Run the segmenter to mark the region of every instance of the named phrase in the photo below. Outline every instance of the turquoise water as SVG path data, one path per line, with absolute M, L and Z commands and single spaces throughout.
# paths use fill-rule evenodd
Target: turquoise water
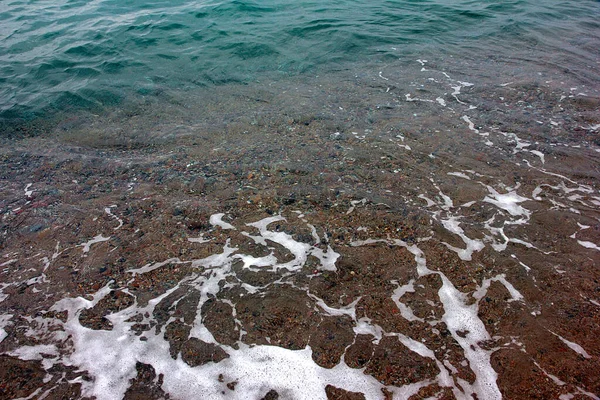
M 3 118 L 29 118 L 59 109 L 100 107 L 118 104 L 129 96 L 146 95 L 168 88 L 185 90 L 207 86 L 249 82 L 349 68 L 363 62 L 384 63 L 404 58 L 414 59 L 422 53 L 477 57 L 511 57 L 518 53 L 524 58 L 534 62 L 541 58 L 560 67 L 573 69 L 593 80 L 597 78 L 600 29 L 600 3 L 596 1 L 468 1 L 464 0 L 340 1 L 335 2 L 274 0 L 262 1 L 125 1 L 107 0 L 85 1 L 57 1 L 10 0 L 0 3 L 0 108 Z
M 300 399 L 342 398 L 345 390 L 372 400 L 420 398 L 458 399 L 597 398 L 600 315 L 600 1 L 540 0 L 257 1 L 1 0 L 0 13 L 0 369 L 2 398 L 45 398 Z

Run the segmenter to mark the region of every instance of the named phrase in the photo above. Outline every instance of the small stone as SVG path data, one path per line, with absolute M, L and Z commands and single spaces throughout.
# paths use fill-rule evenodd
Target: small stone
M 278 400 L 279 398 L 279 393 L 272 389 L 268 392 L 267 393 L 261 400 Z

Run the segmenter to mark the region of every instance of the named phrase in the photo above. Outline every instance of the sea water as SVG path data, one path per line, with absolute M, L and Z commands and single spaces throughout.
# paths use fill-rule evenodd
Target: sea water
M 600 7 L 599 1 L 484 1 L 428 0 L 315 2 L 303 1 L 6 1 L 0 3 L 0 357 L 1 396 L 9 398 L 323 399 L 345 397 L 374 399 L 455 398 L 598 398 L 600 218 Z
M 552 1 L 543 3 L 530 1 L 348 1 L 329 3 L 306 1 L 127 1 L 9 1 L 0 4 L 0 108 L 3 118 L 30 118 L 58 110 L 114 106 L 131 97 L 149 95 L 168 89 L 184 91 L 208 86 L 215 89 L 233 83 L 249 83 L 302 74 L 315 74 L 360 67 L 361 64 L 386 63 L 418 58 L 425 54 L 441 57 L 484 59 L 494 57 L 507 68 L 531 68 L 547 66 L 570 70 L 571 74 L 589 79 L 597 79 L 598 1 Z

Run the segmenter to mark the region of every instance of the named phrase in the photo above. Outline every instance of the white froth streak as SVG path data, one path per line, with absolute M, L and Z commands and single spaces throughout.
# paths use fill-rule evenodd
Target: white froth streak
M 363 317 L 358 320 L 353 328 L 354 333 L 357 335 L 370 335 L 374 337 L 373 342 L 374 344 L 378 344 L 383 337 L 385 332 L 383 330 L 379 325 L 373 324 L 371 319 L 367 317 Z
M 130 317 L 135 315 L 134 306 L 128 308 L 120 312 L 109 316 L 114 328 L 110 331 L 89 329 L 80 325 L 79 316 L 82 310 L 92 307 L 112 290 L 107 285 L 96 293 L 92 301 L 81 298 L 67 298 L 56 303 L 50 310 L 63 311 L 68 311 L 68 319 L 64 326 L 65 331 L 72 337 L 74 351 L 63 360 L 64 364 L 78 367 L 89 372 L 95 379 L 90 382 L 81 380 L 83 396 L 93 396 L 100 400 L 122 398 L 129 385 L 130 380 L 136 377 L 135 365 L 137 361 L 152 363 L 149 359 L 154 352 L 159 359 L 164 356 L 164 352 L 168 350 L 168 343 L 163 340 L 161 344 L 152 333 L 148 332 L 148 342 L 142 342 L 133 332 L 131 328 L 132 323 L 124 322 Z M 173 289 L 155 299 L 152 299 L 144 309 L 139 309 L 142 315 L 144 310 L 151 315 L 154 308 L 161 300 L 173 291 Z
M 320 244 L 321 242 L 321 240 L 317 232 L 316 227 L 310 224 L 307 224 L 307 225 L 311 230 L 311 235 L 315 240 L 315 244 Z
M 188 242 L 201 244 L 204 243 L 210 242 L 210 239 L 204 239 L 204 235 L 200 235 L 200 236 L 196 238 L 192 238 L 192 237 L 187 238 Z
M 571 349 L 585 358 L 589 359 L 592 358 L 583 347 L 578 344 L 568 340 L 559 335 L 552 331 L 548 331 L 557 337 L 566 345 Z
M 0 267 L 3 267 L 11 264 L 17 262 L 15 261 L 19 261 L 16 259 L 11 259 L 9 260 L 4 262 L 0 264 Z
M 307 295 L 316 301 L 317 305 L 328 315 L 333 316 L 349 316 L 353 321 L 357 321 L 356 314 L 356 306 L 362 298 L 362 296 L 359 297 L 351 303 L 347 305 L 340 308 L 334 308 L 327 305 L 324 300 L 311 293 L 307 291 Z
M 33 190 L 29 190 L 29 188 L 34 184 L 30 183 L 28 184 L 27 184 L 24 190 L 25 194 L 26 197 L 28 198 L 32 196 Z
M 530 150 L 529 152 L 533 154 L 538 156 L 541 160 L 543 165 L 544 163 L 545 165 L 545 156 L 541 151 L 535 150 Z
M 58 350 L 55 345 L 39 344 L 40 345 L 21 346 L 7 353 L 10 355 L 16 357 L 22 360 L 40 360 L 44 369 L 49 369 L 54 365 L 59 356 Z M 54 356 L 52 358 L 48 356 Z
M 400 333 L 388 333 L 387 336 L 395 336 L 407 348 L 425 358 L 429 358 L 434 360 L 440 372 L 437 377 L 437 381 L 441 387 L 452 387 L 454 394 L 457 399 L 461 399 L 466 398 L 463 393 L 459 392 L 455 385 L 453 383 L 453 379 L 451 378 L 447 368 L 436 358 L 435 353 L 424 344 L 404 335 Z M 420 383 L 424 386 L 433 383 L 425 381 Z M 406 398 L 408 397 L 402 396 L 398 398 Z
M 0 303 L 7 299 L 9 295 L 4 293 L 3 292 L 4 289 L 12 285 L 13 284 L 5 283 L 0 283 Z
M 82 253 L 88 253 L 90 250 L 90 248 L 93 244 L 103 242 L 110 240 L 111 237 L 105 237 L 102 235 L 98 235 L 94 237 L 94 238 L 87 242 L 80 244 L 79 247 L 83 247 L 82 251 L 84 252 Z
M 413 98 L 411 94 L 405 94 L 405 97 L 406 101 L 411 102 L 421 101 L 422 102 L 434 103 L 434 101 L 429 99 Z
M 485 296 L 492 282 L 498 282 L 504 285 L 510 294 L 512 299 L 507 301 L 522 301 L 525 299 L 522 295 L 511 283 L 506 280 L 506 274 L 500 274 L 492 278 L 486 279 L 482 282 L 480 287 L 473 293 L 473 297 L 480 300 Z
M 218 213 L 210 216 L 209 221 L 210 224 L 214 226 L 218 226 L 225 230 L 235 230 L 236 228 L 232 225 L 222 220 L 222 219 L 225 214 L 223 213 Z
M 120 229 L 123 225 L 123 220 L 111 212 L 111 208 L 117 207 L 115 206 L 117 205 L 112 205 L 114 206 L 106 207 L 104 210 L 106 214 L 107 214 L 118 221 L 119 225 L 112 229 L 116 230 Z
M 126 272 L 133 274 L 134 275 L 147 273 L 166 265 L 173 263 L 178 264 L 183 262 L 178 258 L 172 258 L 161 262 L 147 264 L 142 267 L 135 269 L 131 269 Z
M 473 84 L 468 82 L 466 82 L 456 81 L 460 84 L 456 86 L 450 86 L 453 90 L 454 91 L 450 94 L 456 99 L 456 101 L 461 104 L 467 104 L 463 102 L 457 97 L 461 92 L 462 87 L 468 87 L 473 86 Z
M 567 193 L 570 193 L 574 191 L 580 191 L 584 193 L 594 193 L 594 189 L 590 186 L 586 185 L 582 185 L 575 181 L 565 176 L 556 173 L 550 172 L 542 168 L 537 168 L 531 165 L 525 160 L 524 160 L 528 165 L 528 166 L 541 172 L 545 174 L 563 179 L 568 182 L 578 186 L 577 188 L 570 188 L 566 187 L 565 183 L 561 182 L 558 187 Z M 550 185 L 544 184 L 542 186 L 547 186 L 556 189 L 558 188 Z
M 433 179 L 431 179 L 433 185 L 438 191 L 439 196 L 441 197 L 444 202 L 444 204 L 439 206 L 445 210 L 449 210 L 454 207 L 453 201 L 452 200 L 448 195 L 444 194 L 438 185 L 433 182 Z
M 393 389 L 394 398 L 403 399 L 407 399 L 417 392 L 420 388 L 430 385 L 437 381 L 440 386 L 445 387 L 451 387 L 456 398 L 463 399 L 471 398 L 466 396 L 457 389 L 448 371 L 440 361 L 436 358 L 435 353 L 424 344 L 413 339 L 403 334 L 394 332 L 386 333 L 381 326 L 375 324 L 367 317 L 363 317 L 355 323 L 353 330 L 356 335 L 370 335 L 374 338 L 373 343 L 378 344 L 384 336 L 390 337 L 391 336 L 395 337 L 407 348 L 423 357 L 433 359 L 440 371 L 435 381 L 426 380 L 412 384 Z M 461 382 L 462 386 L 468 389 L 468 385 L 464 385 L 460 378 L 456 379 Z M 375 243 L 379 241 L 369 241 L 369 243 Z M 341 364 L 344 362 L 343 355 Z
M 491 195 L 486 197 L 482 201 L 490 203 L 497 207 L 506 211 L 512 216 L 521 216 L 525 218 L 525 221 L 529 220 L 531 213 L 530 211 L 519 205 L 519 203 L 529 200 L 530 199 L 518 195 L 515 190 L 504 194 L 498 193 L 495 189 L 490 186 L 485 185 Z
M 535 249 L 545 254 L 549 254 L 552 252 L 544 252 L 532 244 L 517 238 L 511 238 L 506 235 L 504 231 L 504 226 L 500 227 L 494 227 L 491 225 L 495 219 L 495 215 L 487 221 L 485 221 L 484 227 L 493 235 L 491 236 L 486 235 L 486 242 L 492 242 L 491 246 L 495 251 L 500 252 L 505 251 L 509 243 L 521 244 L 527 248 Z M 496 242 L 494 235 L 500 235 L 504 241 L 503 243 Z M 525 267 L 528 272 L 530 269 L 529 267 L 519 261 L 521 265 Z M 513 253 L 510 257 L 516 258 Z M 520 224 L 522 220 L 516 222 Z M 510 222 L 505 222 L 506 224 Z
M 364 197 L 363 199 L 359 200 L 354 200 L 350 202 L 351 204 L 351 208 L 350 206 L 349 210 L 345 213 L 348 214 L 352 213 L 359 204 L 365 205 L 367 201 Z
M 513 140 L 517 143 L 513 150 L 513 154 L 516 154 L 520 152 L 527 152 L 535 155 L 539 157 L 542 163 L 545 164 L 545 154 L 538 150 L 529 150 L 525 148 L 531 146 L 531 143 L 524 140 L 520 138 L 514 133 L 509 133 L 500 131 L 499 133 L 508 138 Z
M 533 361 L 536 366 L 558 386 L 565 386 L 566 382 L 563 381 L 554 375 L 549 373 L 543 368 L 541 366 L 537 361 Z M 575 386 L 578 392 L 594 400 L 600 400 L 600 397 L 590 392 L 586 391 L 579 387 Z M 575 397 L 570 394 L 560 395 L 559 399 L 567 398 L 568 399 Z
M 277 259 L 272 253 L 268 255 L 263 257 L 257 257 L 259 258 L 253 256 L 240 254 L 234 255 L 235 258 L 239 259 L 244 263 L 242 268 L 247 269 L 254 271 L 258 271 L 262 268 L 267 267 L 271 267 L 277 264 Z
M 415 245 L 409 245 L 400 239 L 383 240 L 367 239 L 369 240 L 352 242 L 351 246 L 358 246 L 372 244 L 380 242 L 404 247 L 414 255 L 417 266 L 417 272 L 420 277 L 431 274 L 438 274 L 442 281 L 442 287 L 437 291 L 444 308 L 444 313 L 442 320 L 447 326 L 453 337 L 463 349 L 465 357 L 468 361 L 476 377 L 472 388 L 479 398 L 494 400 L 501 399 L 502 395 L 497 385 L 497 372 L 492 368 L 490 360 L 491 352 L 480 348 L 479 343 L 491 339 L 482 321 L 477 317 L 478 307 L 477 302 L 470 306 L 466 305 L 466 295 L 456 289 L 450 280 L 441 271 L 433 271 L 427 268 L 424 253 Z M 458 332 L 466 333 L 460 336 Z
M 218 363 L 210 363 L 192 368 L 180 359 L 173 360 L 170 356 L 168 343 L 160 332 L 157 336 L 153 329 L 145 333 L 147 341 L 140 341 L 131 328 L 134 323 L 129 319 L 136 315 L 152 315 L 156 305 L 180 287 L 181 283 L 148 303 L 146 307 L 132 306 L 108 317 L 113 324 L 113 331 L 87 329 L 80 324 L 79 317 L 82 310 L 92 307 L 110 292 L 108 285 L 96 293 L 92 301 L 79 298 L 61 300 L 51 309 L 68 311 L 68 319 L 64 326 L 67 333 L 73 337 L 74 352 L 62 360 L 64 364 L 78 367 L 89 372 L 95 379 L 89 382 L 81 380 L 83 396 L 95 396 L 98 400 L 122 398 L 132 379 L 136 376 L 136 361 L 152 365 L 157 374 L 165 375 L 162 387 L 172 398 L 233 399 L 262 398 L 272 388 L 285 398 L 304 399 L 326 399 L 324 387 L 329 384 L 351 391 L 364 393 L 367 399 L 380 399 L 383 386 L 373 377 L 364 373 L 364 369 L 352 369 L 342 362 L 330 369 L 322 368 L 314 363 L 310 347 L 296 351 L 274 346 L 248 346 L 239 342 L 239 349 L 222 346 L 230 357 Z M 395 389 L 396 393 L 406 397 L 416 393 L 425 383 L 420 382 Z M 227 263 L 225 259 L 231 254 L 231 247 L 218 256 L 203 262 L 206 266 Z M 237 382 L 236 391 L 230 391 L 225 385 L 230 382 Z M 219 382 L 219 375 L 223 375 L 225 382 Z M 209 281 L 203 286 L 213 286 Z
M 471 180 L 471 178 L 469 176 L 462 172 L 448 172 L 447 175 L 454 176 L 456 176 L 464 179 Z
M 443 284 L 438 293 L 440 300 L 444 306 L 445 313 L 442 318 L 455 339 L 463 349 L 465 356 L 469 361 L 470 366 L 476 376 L 474 388 L 482 399 L 501 399 L 502 395 L 497 385 L 497 372 L 492 368 L 490 360 L 491 352 L 483 350 L 478 343 L 491 339 L 482 322 L 477 315 L 478 308 L 476 303 L 471 306 L 465 304 L 465 295 L 456 289 L 447 277 L 439 272 Z M 457 332 L 466 332 L 464 338 Z
M 482 250 L 485 246 L 480 240 L 472 239 L 468 238 L 461 227 L 456 217 L 452 217 L 446 220 L 441 220 L 443 226 L 449 231 L 459 236 L 467 246 L 466 249 L 461 249 L 451 245 L 445 242 L 442 242 L 446 247 L 453 251 L 455 251 L 461 260 L 470 261 L 474 252 L 478 252 Z
M 210 295 L 216 295 L 220 290 L 219 284 L 232 274 L 231 268 L 237 248 L 230 247 L 228 239 L 222 253 L 191 261 L 192 266 L 202 268 L 202 274 L 184 279 L 171 289 L 141 307 L 136 304 L 106 317 L 113 323 L 113 331 L 93 330 L 81 326 L 79 316 L 82 310 L 93 307 L 111 291 L 109 284 L 97 292 L 90 301 L 82 298 L 60 300 L 52 309 L 69 311 L 63 337 L 70 335 L 73 339 L 73 354 L 63 356 L 62 364 L 75 366 L 88 371 L 95 379 L 90 382 L 79 380 L 84 396 L 95 396 L 100 400 L 105 399 L 122 398 L 136 372 L 135 365 L 139 361 L 153 366 L 157 374 L 164 374 L 163 389 L 174 398 L 239 399 L 263 397 L 269 389 L 276 389 L 284 398 L 313 399 L 325 399 L 324 386 L 330 384 L 350 391 L 363 392 L 368 399 L 380 399 L 383 385 L 362 370 L 349 368 L 343 361 L 332 369 L 321 368 L 312 361 L 312 352 L 310 348 L 294 351 L 272 346 L 259 346 L 251 347 L 241 344 L 238 350 L 222 346 L 231 357 L 221 362 L 191 368 L 180 359 L 174 360 L 170 357 L 169 346 L 162 333 L 151 330 L 144 333 L 148 341 L 142 342 L 132 331 L 133 316 L 153 316 L 155 306 L 185 283 L 202 293 L 191 335 L 208 342 L 217 343 L 202 322 L 201 309 Z M 419 276 L 437 273 L 442 278 L 443 284 L 439 295 L 445 310 L 444 319 L 452 334 L 462 347 L 470 347 L 470 353 L 465 348 L 465 355 L 477 376 L 472 389 L 480 398 L 495 399 L 495 380 L 490 383 L 490 376 L 495 373 L 489 364 L 489 355 L 480 348 L 477 341 L 481 335 L 468 334 L 464 339 L 457 335 L 457 331 L 476 330 L 478 322 L 476 305 L 467 306 L 461 294 L 442 273 L 428 270 L 423 252 L 415 245 L 409 246 L 401 240 L 380 241 L 405 247 L 415 256 Z M 259 229 L 262 239 L 279 239 L 286 248 L 305 247 L 288 236 L 280 236 L 280 232 L 271 232 L 266 228 L 270 223 L 281 220 L 281 217 L 271 217 L 252 224 Z M 354 328 L 355 333 L 370 333 L 379 339 L 386 333 L 367 318 L 361 318 Z M 421 355 L 436 358 L 426 346 L 400 334 L 393 334 L 407 347 Z M 431 382 L 424 381 L 393 389 L 395 397 L 407 398 Z M 325 313 L 348 315 L 354 319 L 357 300 L 350 305 L 337 309 L 318 303 Z M 169 263 L 184 263 L 175 258 L 128 271 L 133 274 L 150 272 Z M 335 268 L 335 259 L 338 255 L 329 248 L 328 252 L 309 250 L 315 256 L 321 253 L 321 262 Z M 460 394 L 443 366 L 436 360 L 440 369 L 437 381 L 443 386 L 452 386 L 456 394 Z M 234 392 L 227 389 L 225 383 L 234 381 L 238 383 Z M 225 382 L 218 382 L 219 373 L 225 375 Z M 468 383 L 463 382 L 464 389 L 469 390 Z M 373 239 L 362 244 L 379 242 Z
M 440 386 L 447 387 L 451 387 L 455 397 L 458 399 L 468 399 L 472 398 L 459 391 L 454 384 L 453 380 L 444 365 L 436 358 L 435 353 L 424 344 L 400 333 L 394 332 L 385 332 L 382 327 L 376 324 L 368 317 L 363 317 L 356 322 L 353 330 L 356 335 L 369 335 L 373 336 L 373 343 L 378 344 L 384 336 L 391 336 L 395 337 L 407 348 L 423 357 L 430 358 L 434 360 L 440 372 L 435 380 L 426 380 L 393 389 L 394 399 L 407 399 L 416 393 L 420 388 L 431 385 L 437 381 Z M 462 387 L 472 394 L 468 387 L 460 378 L 457 378 Z M 344 356 L 342 356 L 342 363 L 344 363 Z M 376 240 L 369 243 L 377 242 Z
M 468 126 L 470 130 L 471 130 L 480 136 L 484 137 L 488 137 L 490 133 L 486 132 L 481 132 L 479 129 L 475 128 L 475 127 L 474 123 L 470 120 L 468 116 L 464 115 L 462 118 L 464 121 L 468 123 Z M 488 139 L 487 138 L 485 144 L 488 146 L 493 146 L 493 142 L 492 142 Z
M 586 248 L 593 249 L 600 251 L 600 247 L 593 243 L 588 241 L 585 241 L 577 240 L 578 244 Z
M 281 216 L 272 216 L 256 222 L 246 224 L 252 226 L 259 230 L 260 236 L 252 236 L 244 231 L 243 234 L 253 239 L 260 244 L 266 245 L 266 239 L 279 244 L 286 248 L 295 258 L 287 263 L 273 265 L 272 270 L 286 269 L 292 271 L 300 270 L 305 263 L 309 255 L 312 255 L 320 260 L 320 266 L 317 268 L 321 270 L 336 271 L 335 261 L 341 256 L 328 245 L 326 251 L 308 244 L 295 241 L 292 236 L 284 232 L 277 232 L 268 230 L 267 227 L 272 223 L 287 220 Z M 357 200 L 355 204 L 361 203 L 367 200 Z
M 406 284 L 401 286 L 399 285 L 394 291 L 391 298 L 394 302 L 400 311 L 402 317 L 409 321 L 417 321 L 424 322 L 424 319 L 419 317 L 415 316 L 411 308 L 400 302 L 400 298 L 405 294 L 409 292 L 415 292 L 414 285 L 414 278 Z M 396 281 L 391 282 L 398 284 Z
M 199 339 L 209 343 L 218 343 L 212 334 L 203 323 L 203 316 L 201 310 L 204 304 L 212 297 L 216 297 L 221 289 L 220 282 L 225 282 L 227 277 L 231 275 L 232 256 L 239 248 L 229 246 L 230 239 L 227 240 L 222 253 L 209 256 L 200 260 L 196 260 L 192 262 L 192 267 L 203 267 L 207 270 L 209 270 L 208 274 L 200 275 L 189 284 L 194 287 L 201 295 L 197 308 L 195 320 L 192 328 L 190 332 L 190 337 Z
M 7 314 L 3 315 L 0 315 L 0 344 L 8 335 L 4 328 L 7 327 L 13 315 L 11 314 Z
M 438 204 L 424 195 L 423 194 L 419 194 L 417 197 L 422 199 L 426 201 L 427 203 L 425 207 L 430 207 L 435 205 Z
M 267 226 L 272 223 L 285 220 L 285 218 L 281 216 L 273 216 L 254 223 L 246 224 L 257 228 L 263 241 L 267 239 L 279 244 L 289 250 L 294 257 L 294 259 L 284 264 L 278 264 L 273 266 L 273 269 L 276 270 L 284 268 L 293 271 L 301 268 L 304 263 L 305 263 L 311 246 L 309 244 L 296 242 L 291 236 L 284 232 L 276 232 L 268 230 Z

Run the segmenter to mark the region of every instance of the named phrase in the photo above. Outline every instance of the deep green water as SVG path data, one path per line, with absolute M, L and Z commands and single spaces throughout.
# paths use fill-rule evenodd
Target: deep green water
M 386 63 L 405 58 L 418 58 L 422 53 L 472 57 L 521 57 L 533 62 L 541 58 L 592 80 L 598 77 L 600 33 L 600 3 L 596 1 L 543 1 L 527 0 L 493 1 L 440 0 L 358 1 L 223 0 L 219 1 L 59 0 L 9 0 L 0 2 L 0 111 L 3 119 L 38 117 L 59 110 L 117 105 L 129 96 L 148 95 L 167 88 L 184 90 L 231 83 L 263 81 L 276 78 L 344 69 L 364 63 Z

